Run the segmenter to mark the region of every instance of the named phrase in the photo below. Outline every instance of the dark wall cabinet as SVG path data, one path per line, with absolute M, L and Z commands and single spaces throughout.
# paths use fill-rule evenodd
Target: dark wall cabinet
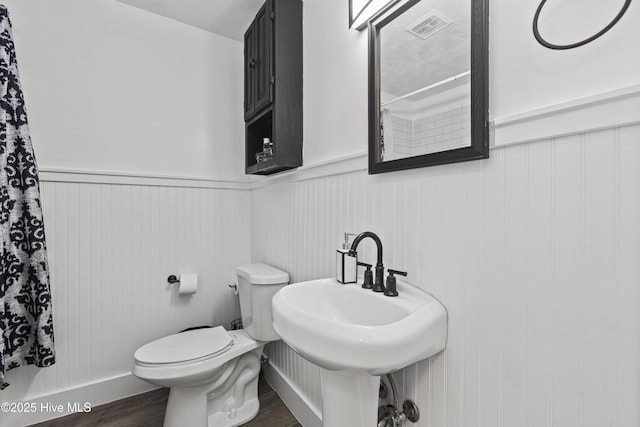
M 267 0 L 244 35 L 244 101 L 246 173 L 266 175 L 302 166 L 302 0 Z M 263 138 L 270 138 L 273 144 L 272 156 L 264 156 L 258 161 L 256 155 L 263 152 Z
M 274 73 L 272 50 L 273 52 L 273 33 L 272 18 L 273 14 L 269 4 L 265 4 L 260 10 L 252 24 L 247 31 L 244 38 L 245 48 L 245 100 L 244 104 L 245 114 L 245 120 L 251 117 L 273 101 L 273 89 L 272 78 Z

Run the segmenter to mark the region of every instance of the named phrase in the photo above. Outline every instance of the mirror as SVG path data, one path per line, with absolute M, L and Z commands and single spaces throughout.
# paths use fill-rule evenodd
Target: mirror
M 486 158 L 489 156 L 488 88 L 488 0 L 408 0 L 395 5 L 369 23 L 369 174 Z

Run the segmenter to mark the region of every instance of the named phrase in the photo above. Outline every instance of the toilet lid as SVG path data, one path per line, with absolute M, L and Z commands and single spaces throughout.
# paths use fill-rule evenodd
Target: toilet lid
M 138 362 L 149 364 L 164 364 L 185 362 L 205 358 L 211 358 L 228 350 L 233 343 L 233 339 L 221 325 L 220 327 L 198 329 L 185 332 L 179 333 L 155 340 L 141 347 L 135 352 L 134 357 Z

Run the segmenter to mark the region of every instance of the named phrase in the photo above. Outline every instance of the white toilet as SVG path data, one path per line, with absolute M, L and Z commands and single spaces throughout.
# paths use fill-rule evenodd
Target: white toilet
M 261 353 L 266 342 L 281 339 L 273 329 L 271 303 L 273 295 L 289 282 L 288 274 L 268 265 L 256 263 L 237 267 L 236 271 L 240 298 L 240 307 L 244 329 L 228 331 L 221 326 L 193 330 L 172 335 L 156 340 L 141 347 L 134 354 L 135 362 L 132 372 L 136 376 L 152 384 L 170 388 L 164 423 L 164 427 L 232 427 L 246 423 L 257 415 L 259 408 L 257 389 Z

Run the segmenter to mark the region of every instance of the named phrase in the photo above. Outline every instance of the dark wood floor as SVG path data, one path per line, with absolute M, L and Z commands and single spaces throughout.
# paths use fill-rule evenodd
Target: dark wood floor
M 89 413 L 79 413 L 33 425 L 33 427 L 161 427 L 164 419 L 164 413 L 168 396 L 168 389 L 159 389 L 153 391 L 96 407 Z M 244 425 L 244 427 L 302 427 L 263 378 L 261 377 L 259 383 L 259 389 L 260 411 L 256 418 Z

